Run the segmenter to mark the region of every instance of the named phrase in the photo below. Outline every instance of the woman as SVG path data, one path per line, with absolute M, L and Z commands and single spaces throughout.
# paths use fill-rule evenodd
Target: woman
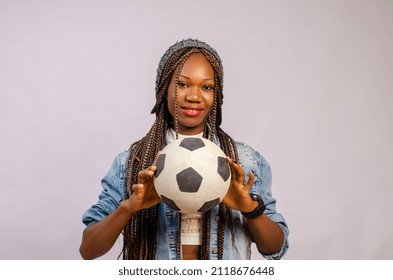
M 276 201 L 271 195 L 271 177 L 270 166 L 259 153 L 247 145 L 234 141 L 220 128 L 223 97 L 223 73 L 221 61 L 216 51 L 207 44 L 198 40 L 189 39 L 178 42 L 169 48 L 161 59 L 157 72 L 156 87 L 156 103 L 152 111 L 157 117 L 148 134 L 140 140 L 132 144 L 130 148 L 117 156 L 110 170 L 102 181 L 103 190 L 96 205 L 92 206 L 82 218 L 87 227 L 84 232 L 80 252 L 84 259 L 94 259 L 109 251 L 120 234 L 123 234 L 123 259 L 249 259 L 251 241 L 255 242 L 260 253 L 265 257 L 271 259 L 280 259 L 288 249 L 288 228 L 282 215 L 276 212 L 275 205 Z M 161 202 L 154 187 L 153 176 L 156 169 L 154 161 L 158 153 L 169 143 L 175 139 L 189 136 L 209 138 L 221 147 L 228 157 L 232 175 L 229 190 L 222 203 L 211 210 L 200 215 L 182 215 Z

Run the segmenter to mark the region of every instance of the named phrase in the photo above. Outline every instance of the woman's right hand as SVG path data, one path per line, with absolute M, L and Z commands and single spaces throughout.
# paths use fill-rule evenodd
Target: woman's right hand
M 104 219 L 88 227 L 84 232 L 80 249 L 81 256 L 85 259 L 93 259 L 103 255 L 110 250 L 120 234 L 129 221 L 137 211 L 149 208 L 159 203 L 160 199 L 154 187 L 154 174 L 157 168 L 154 162 L 150 167 L 138 173 L 138 183 L 133 185 L 132 188 L 133 193 L 128 199 L 121 201 L 118 208 Z
M 121 202 L 129 211 L 134 213 L 140 210 L 149 208 L 159 203 L 160 202 L 160 198 L 157 193 L 154 186 L 154 174 L 157 168 L 154 164 L 146 169 L 139 172 L 138 175 L 138 183 L 133 185 L 132 188 L 133 193 L 130 198 Z

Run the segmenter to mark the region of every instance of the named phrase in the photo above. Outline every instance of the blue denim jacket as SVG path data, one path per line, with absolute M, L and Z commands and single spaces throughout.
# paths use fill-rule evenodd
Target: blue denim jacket
M 258 194 L 261 196 L 266 206 L 265 214 L 272 220 L 278 223 L 283 230 L 285 237 L 283 245 L 279 253 L 268 255 L 262 255 L 268 259 L 279 259 L 285 254 L 288 249 L 288 237 L 289 231 L 287 225 L 283 216 L 276 212 L 276 200 L 272 197 L 271 188 L 271 170 L 267 161 L 256 150 L 244 143 L 236 142 L 241 165 L 247 175 L 245 180 L 248 181 L 248 174 L 252 171 L 255 175 L 255 180 L 250 192 Z M 102 190 L 97 203 L 87 210 L 82 219 L 83 223 L 87 226 L 91 225 L 100 221 L 111 213 L 118 207 L 120 202 L 126 198 L 126 165 L 129 155 L 129 149 L 117 155 L 108 173 L 102 180 Z M 156 259 L 173 260 L 177 260 L 177 242 L 179 226 L 178 225 L 178 213 L 163 203 L 159 203 L 158 208 L 159 221 L 158 219 L 157 239 L 161 242 L 157 242 L 157 252 Z M 227 225 L 224 238 L 225 242 L 223 255 L 223 259 L 249 259 L 251 255 L 250 246 L 252 241 L 250 236 L 245 229 L 243 225 L 244 219 L 239 211 L 233 210 L 233 222 L 235 238 L 235 243 L 232 245 L 231 230 Z M 210 259 L 218 259 L 218 205 L 212 211 L 211 222 Z

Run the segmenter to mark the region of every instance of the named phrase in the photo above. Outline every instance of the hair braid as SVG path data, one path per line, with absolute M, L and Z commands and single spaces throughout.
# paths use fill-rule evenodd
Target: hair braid
M 155 206 L 148 209 L 141 210 L 137 212 L 126 226 L 123 233 L 123 259 L 155 259 L 156 246 L 157 214 L 157 207 Z M 132 195 L 132 185 L 138 182 L 138 171 L 145 169 L 153 163 L 155 156 L 165 145 L 165 132 L 168 127 L 165 118 L 164 111 L 160 110 L 155 122 L 147 135 L 139 141 L 131 145 L 130 150 L 130 155 L 127 167 L 127 198 Z
M 200 255 L 200 259 L 205 260 L 209 260 L 210 258 L 210 241 L 211 221 L 211 210 L 202 214 L 202 236 L 201 240 L 202 240 L 201 244 Z

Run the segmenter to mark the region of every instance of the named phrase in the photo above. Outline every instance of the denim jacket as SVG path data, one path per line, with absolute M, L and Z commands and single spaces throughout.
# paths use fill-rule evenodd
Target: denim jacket
M 248 175 L 251 171 L 255 174 L 255 180 L 250 192 L 260 195 L 266 207 L 265 214 L 282 228 L 285 238 L 283 245 L 279 253 L 269 255 L 261 254 L 268 259 L 279 259 L 285 254 L 288 249 L 288 237 L 289 231 L 284 218 L 281 214 L 276 212 L 276 200 L 272 197 L 271 186 L 271 171 L 270 166 L 263 156 L 251 147 L 244 143 L 236 142 L 240 163 L 245 172 L 246 176 L 245 180 L 247 183 Z M 86 211 L 82 219 L 83 223 L 87 226 L 89 226 L 100 221 L 111 213 L 118 207 L 120 202 L 126 198 L 127 185 L 126 182 L 126 165 L 129 155 L 129 149 L 119 154 L 115 159 L 108 173 L 102 180 L 102 192 L 100 193 L 98 202 Z M 157 244 L 157 250 L 156 259 L 173 260 L 177 260 L 177 242 L 179 226 L 178 225 L 178 213 L 163 203 L 158 203 L 158 213 Z M 244 219 L 240 212 L 236 210 L 232 210 L 232 215 L 235 238 L 235 244 L 232 243 L 231 231 L 230 227 L 226 227 L 224 238 L 225 242 L 224 246 L 223 259 L 250 259 L 251 253 L 251 237 L 244 227 Z M 218 259 L 218 205 L 212 211 L 211 219 L 210 250 L 210 259 Z

